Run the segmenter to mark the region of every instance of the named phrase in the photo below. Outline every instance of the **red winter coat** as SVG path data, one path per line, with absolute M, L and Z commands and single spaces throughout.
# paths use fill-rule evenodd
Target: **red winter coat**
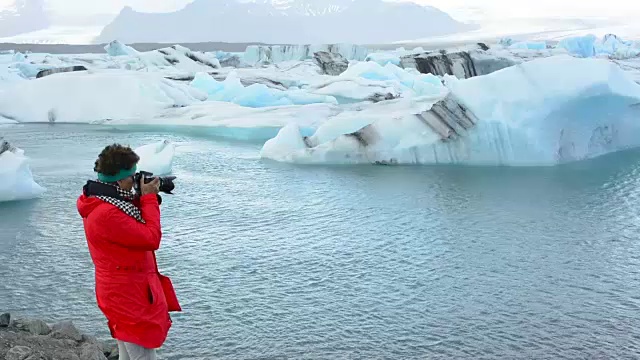
M 155 194 L 144 195 L 134 204 L 140 208 L 145 224 L 139 222 L 115 206 L 94 197 L 87 197 L 83 194 L 77 199 L 77 208 L 83 219 L 85 233 L 89 249 L 95 268 L 95 288 L 98 306 L 106 317 L 112 335 L 115 339 L 136 344 L 148 348 L 160 348 L 166 339 L 171 323 L 164 291 L 161 284 L 154 253 L 160 246 L 161 235 L 160 212 L 158 201 Z

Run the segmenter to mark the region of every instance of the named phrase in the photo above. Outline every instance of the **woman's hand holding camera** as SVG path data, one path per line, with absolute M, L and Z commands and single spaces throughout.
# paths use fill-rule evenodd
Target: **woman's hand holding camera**
M 141 193 L 142 195 L 151 194 L 158 194 L 159 192 L 160 181 L 158 177 L 156 177 L 150 182 L 146 184 L 144 182 L 145 180 L 143 176 L 140 180 L 140 185 Z

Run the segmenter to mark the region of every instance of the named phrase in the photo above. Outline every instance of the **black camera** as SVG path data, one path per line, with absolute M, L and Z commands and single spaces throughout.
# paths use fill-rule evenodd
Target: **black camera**
M 175 187 L 175 184 L 172 182 L 177 178 L 174 176 L 168 176 L 164 177 L 159 177 L 159 191 L 167 194 L 171 194 Z M 150 183 L 153 179 L 153 173 L 148 172 L 144 171 L 139 171 L 134 176 L 134 188 L 137 194 L 141 194 L 140 184 L 140 180 L 144 177 L 144 184 Z

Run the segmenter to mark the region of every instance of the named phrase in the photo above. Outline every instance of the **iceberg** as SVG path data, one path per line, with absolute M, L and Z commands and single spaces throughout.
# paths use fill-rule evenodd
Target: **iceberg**
M 558 43 L 557 47 L 565 49 L 571 54 L 575 56 L 582 57 L 592 57 L 596 55 L 595 47 L 596 39 L 595 35 L 589 35 L 577 37 L 572 37 L 563 39 Z
M 373 53 L 368 55 L 364 61 L 375 62 L 380 65 L 383 66 L 390 63 L 397 66 L 401 66 L 401 57 L 395 53 L 387 52 L 379 52 Z
M 370 61 L 375 62 L 382 66 L 386 65 L 390 63 L 397 66 L 401 66 L 401 58 L 407 56 L 426 53 L 423 47 L 418 47 L 410 51 L 404 50 L 406 49 L 402 47 L 392 51 L 381 51 L 369 53 L 365 59 L 365 61 Z
M 69 72 L 80 71 L 87 71 L 87 68 L 83 66 L 71 66 L 67 67 L 61 67 L 45 70 L 40 71 L 36 76 L 36 78 L 40 78 L 54 74 L 59 73 Z
M 286 61 L 301 61 L 313 58 L 314 53 L 321 51 L 331 53 L 339 54 L 348 60 L 364 61 L 369 52 L 368 48 L 359 45 L 349 44 L 326 44 L 324 45 L 275 45 L 271 46 L 257 45 L 252 45 L 247 47 L 244 53 L 244 62 L 253 66 L 263 63 L 278 63 Z
M 53 122 L 89 123 L 100 122 L 111 119 L 127 119 L 139 117 L 154 117 L 160 110 L 172 107 L 184 106 L 206 100 L 206 95 L 192 87 L 165 79 L 159 74 L 134 72 L 118 70 L 103 70 L 92 72 L 72 72 L 55 74 L 36 80 L 18 82 L 5 87 L 0 88 L 0 117 L 22 122 Z
M 108 55 L 113 56 L 135 56 L 139 54 L 139 52 L 131 47 L 127 46 L 128 45 L 123 44 L 116 39 L 105 46 L 104 48 L 108 54 Z
M 220 61 L 216 58 L 215 53 L 208 53 L 193 51 L 185 47 L 177 45 L 146 52 L 139 52 L 118 42 L 113 42 L 104 47 L 108 54 L 81 54 L 59 55 L 40 53 L 29 54 L 28 58 L 24 56 L 17 56 L 18 53 L 11 56 L 0 56 L 0 65 L 3 69 L 5 64 L 9 70 L 18 74 L 23 78 L 30 79 L 36 78 L 38 74 L 48 71 L 55 72 L 59 69 L 83 67 L 90 70 L 118 69 L 131 71 L 160 73 L 177 78 L 192 78 L 195 72 L 218 72 L 221 67 Z
M 538 50 L 544 50 L 548 47 L 545 41 L 524 41 L 522 42 L 518 42 L 514 43 L 509 46 L 510 49 L 517 49 Z
M 130 55 L 113 57 L 112 60 L 119 64 L 119 68 L 138 71 L 146 69 L 147 70 L 159 71 L 168 69 L 174 71 L 178 70 L 192 74 L 196 72 L 203 72 L 214 71 L 222 67 L 219 61 L 213 54 L 192 51 L 184 46 L 176 45 L 147 52 L 141 52 Z
M 314 54 L 314 61 L 321 69 L 323 74 L 334 76 L 340 75 L 342 73 L 348 68 L 349 62 L 342 55 L 319 51 Z
M 36 78 L 41 71 L 54 69 L 56 67 L 52 65 L 42 64 L 35 64 L 23 62 L 18 62 L 13 64 L 8 68 L 13 69 L 17 69 L 23 78 L 29 79 Z
M 488 74 L 514 65 L 518 62 L 511 57 L 499 56 L 483 50 L 471 50 L 472 51 L 440 52 L 427 52 L 415 54 L 405 55 L 401 57 L 401 67 L 408 69 L 415 69 L 424 74 L 431 74 L 439 76 L 450 75 L 454 75 L 460 79 L 464 79 L 476 76 Z
M 413 113 L 407 113 L 407 98 L 372 105 L 356 114 L 345 112 L 320 125 L 312 136 L 304 136 L 297 132 L 294 124 L 289 124 L 262 147 L 261 158 L 294 163 L 383 164 L 454 164 L 500 166 L 549 166 L 587 159 L 630 148 L 640 146 L 640 87 L 615 64 L 603 59 L 583 59 L 563 55 L 529 61 L 486 75 L 463 80 L 450 75 L 444 76 L 448 95 L 421 100 L 412 99 Z M 398 106 L 406 110 L 400 113 Z
M 514 39 L 507 37 L 503 38 L 501 38 L 498 43 L 500 45 L 504 47 L 508 47 L 514 44 Z
M 613 34 L 608 34 L 603 37 L 601 42 L 596 44 L 596 54 L 605 54 L 614 59 L 627 59 L 637 57 L 640 55 L 640 47 L 629 41 L 625 41 Z
M 556 47 L 566 49 L 569 54 L 580 57 L 606 56 L 612 59 L 628 59 L 640 56 L 640 46 L 630 41 L 626 41 L 613 34 L 608 34 L 599 40 L 594 34 L 589 34 L 584 36 L 570 37 L 562 39 Z
M 441 94 L 444 88 L 439 78 L 431 74 L 411 73 L 392 64 L 382 66 L 375 62 L 358 62 L 352 64 L 347 70 L 338 76 L 312 84 L 306 90 L 312 94 L 329 95 L 346 102 L 370 100 L 387 100 L 397 98 L 401 96 L 409 97 Z
M 282 90 L 272 89 L 263 84 L 255 84 L 245 87 L 241 82 L 236 72 L 232 70 L 224 81 L 219 82 L 210 75 L 206 73 L 197 73 L 194 79 L 191 83 L 191 86 L 207 93 L 209 100 L 232 102 L 239 105 L 249 107 L 264 107 L 294 105 L 303 105 L 315 103 L 338 103 L 334 97 L 309 93 L 302 90 Z
M 32 173 L 28 164 L 28 159 L 24 154 L 23 150 L 13 147 L 6 141 L 0 138 L 0 202 L 24 200 L 36 198 L 42 195 L 46 190 L 34 181 Z
M 150 172 L 156 175 L 166 175 L 171 174 L 173 162 L 175 154 L 175 144 L 167 140 L 157 142 L 139 147 L 133 150 L 140 158 L 138 165 L 138 170 Z
M 0 66 L 0 87 L 5 86 L 11 83 L 13 83 L 24 80 L 24 78 L 20 75 L 18 70 Z
M 310 135 L 323 123 L 329 118 L 346 110 L 332 104 L 325 103 L 294 106 L 284 106 L 264 108 L 254 108 L 241 106 L 230 102 L 206 101 L 186 107 L 165 109 L 156 118 L 116 119 L 104 122 L 104 125 L 125 131 L 140 130 L 167 131 L 167 132 L 227 139 L 261 144 L 277 135 L 278 131 L 288 124 L 293 123 L 299 125 L 303 134 Z
M 294 88 L 301 88 L 318 79 L 325 78 L 322 74 L 322 70 L 314 60 L 306 60 L 302 62 L 296 61 L 290 61 L 265 66 L 257 68 L 223 68 L 217 71 L 217 74 L 211 74 L 216 80 L 221 81 L 225 79 L 230 73 L 235 73 L 244 86 L 256 83 L 260 83 L 274 89 L 283 90 Z
M 13 54 L 13 58 L 12 56 L 14 62 L 25 62 L 27 58 L 26 55 L 23 54 L 19 52 L 15 52 L 17 53 Z

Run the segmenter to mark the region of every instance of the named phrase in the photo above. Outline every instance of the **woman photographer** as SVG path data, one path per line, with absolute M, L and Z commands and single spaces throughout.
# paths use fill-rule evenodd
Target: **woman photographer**
M 159 274 L 154 251 L 160 247 L 161 236 L 159 184 L 158 177 L 146 184 L 140 179 L 139 194 L 133 193 L 135 173 L 139 157 L 130 147 L 114 144 L 104 148 L 95 163 L 94 171 L 98 173 L 98 181 L 89 181 L 83 188 L 83 194 L 77 199 L 77 207 L 83 221 L 88 248 L 95 267 L 95 289 L 98 306 L 106 317 L 112 337 L 117 339 L 121 360 L 156 360 L 156 349 L 163 345 L 172 323 L 168 311 L 179 311 L 179 306 L 169 279 Z

